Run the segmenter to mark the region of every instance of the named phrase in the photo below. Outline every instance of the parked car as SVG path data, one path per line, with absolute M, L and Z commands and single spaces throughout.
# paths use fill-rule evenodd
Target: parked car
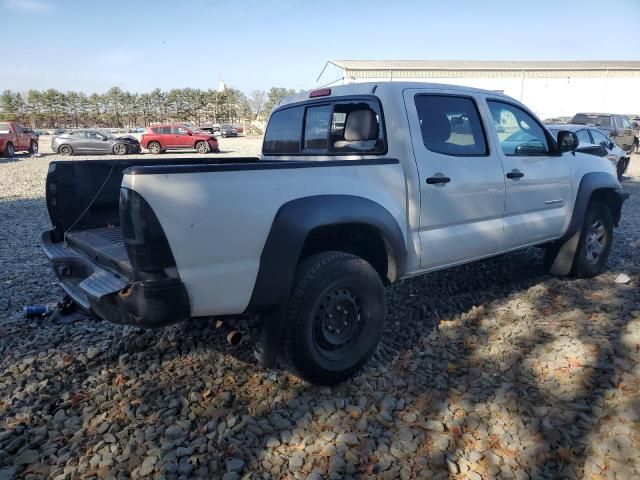
M 221 136 L 225 138 L 228 137 L 237 137 L 238 133 L 237 129 L 233 126 L 228 124 L 222 124 L 220 127 L 220 132 Z
M 38 137 L 28 129 L 24 129 L 19 123 L 8 121 L 10 122 L 0 122 L 0 155 L 10 158 L 17 152 L 22 151 L 27 151 L 31 153 L 38 153 Z
M 79 304 L 101 318 L 138 327 L 157 327 L 196 317 L 259 313 L 264 321 L 256 353 L 263 365 L 271 365 L 281 348 L 294 371 L 314 383 L 332 384 L 352 376 L 373 354 L 383 331 L 386 314 L 384 287 L 401 279 L 537 245 L 546 248 L 545 262 L 552 274 L 591 277 L 604 270 L 626 196 L 610 160 L 575 151 L 579 143 L 575 132 L 559 131 L 557 141 L 528 108 L 504 94 L 464 87 L 402 82 L 378 82 L 345 85 L 301 93 L 285 98 L 270 116 L 260 157 L 168 163 L 161 160 L 127 161 L 128 168 L 113 169 L 114 161 L 53 162 L 47 177 L 47 201 L 53 229 L 43 234 L 43 246 L 65 291 Z M 337 122 L 344 122 L 344 129 L 331 129 Z M 98 205 L 89 201 L 100 191 Z
M 218 125 L 205 125 L 198 128 L 198 131 L 214 135 L 215 133 L 220 131 L 220 126 Z
M 110 133 L 105 131 L 89 129 L 80 129 L 52 137 L 51 150 L 62 155 L 85 154 L 110 154 L 123 155 L 127 154 L 140 153 L 140 144 L 134 137 L 117 137 Z
M 198 153 L 219 152 L 218 140 L 211 134 L 197 132 L 183 125 L 174 124 L 172 125 L 160 125 L 147 128 L 141 139 L 141 145 L 152 153 L 157 154 L 165 152 L 166 150 L 183 149 L 195 149 Z
M 546 125 L 550 132 L 556 137 L 560 131 L 567 130 L 573 132 L 577 135 L 579 141 L 579 145 L 576 151 L 605 157 L 610 160 L 616 169 L 618 178 L 621 181 L 627 170 L 630 162 L 630 155 L 625 151 L 613 142 L 606 132 L 594 127 L 590 127 L 583 125 L 561 124 Z
M 631 123 L 626 115 L 602 113 L 578 113 L 572 119 L 570 123 L 580 125 L 593 125 L 608 133 L 608 135 L 614 142 L 628 153 L 632 153 L 634 146 L 634 139 L 635 135 Z

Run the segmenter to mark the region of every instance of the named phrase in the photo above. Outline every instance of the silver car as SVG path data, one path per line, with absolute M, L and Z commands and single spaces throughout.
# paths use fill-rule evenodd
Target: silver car
M 84 129 L 67 132 L 56 136 L 52 140 L 51 147 L 53 151 L 62 155 L 85 154 L 110 154 L 123 155 L 131 153 L 140 153 L 140 144 L 134 137 L 116 137 L 110 133 L 100 130 Z
M 554 124 L 545 126 L 556 138 L 559 131 L 564 130 L 568 130 L 574 132 L 578 137 L 579 141 L 579 145 L 576 150 L 586 153 L 592 154 L 608 158 L 616 168 L 617 173 L 619 180 L 622 180 L 624 174 L 627 170 L 630 162 L 630 155 L 624 150 L 612 141 L 606 132 L 594 127 L 584 125 L 564 124 Z

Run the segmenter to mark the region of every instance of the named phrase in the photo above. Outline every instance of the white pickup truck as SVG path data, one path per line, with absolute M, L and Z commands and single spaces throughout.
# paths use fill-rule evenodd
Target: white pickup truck
M 301 93 L 284 100 L 271 114 L 260 158 L 78 161 L 51 162 L 45 196 L 54 229 L 43 233 L 44 249 L 64 289 L 76 302 L 105 320 L 153 328 L 196 317 L 259 313 L 264 321 L 256 352 L 262 364 L 270 365 L 281 350 L 295 371 L 313 382 L 329 384 L 344 380 L 360 368 L 373 353 L 380 338 L 386 314 L 384 287 L 401 279 L 535 245 L 547 247 L 546 261 L 553 274 L 589 277 L 604 269 L 625 197 L 610 161 L 574 151 L 579 141 L 572 132 L 559 132 L 556 140 L 524 105 L 499 93 L 452 86 L 417 83 L 388 82 L 346 85 Z

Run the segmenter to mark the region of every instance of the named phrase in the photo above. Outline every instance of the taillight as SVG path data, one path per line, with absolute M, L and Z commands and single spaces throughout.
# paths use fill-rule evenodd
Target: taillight
M 120 188 L 120 218 L 122 235 L 125 243 L 128 256 L 134 270 L 150 273 L 159 273 L 165 269 L 175 267 L 175 261 L 163 230 L 155 214 L 149 204 L 141 195 L 134 191 L 126 188 Z

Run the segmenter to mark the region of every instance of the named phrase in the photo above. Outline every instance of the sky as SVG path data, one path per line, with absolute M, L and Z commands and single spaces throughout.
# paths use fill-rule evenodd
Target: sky
M 0 21 L 4 43 L 0 73 L 0 90 L 57 89 L 100 93 L 113 86 L 134 92 L 187 87 L 216 88 L 222 77 L 227 85 L 247 92 L 276 86 L 299 89 L 315 88 L 317 77 L 328 59 L 513 60 L 640 60 L 640 0 L 526 0 L 522 1 L 426 0 L 417 1 L 341 0 L 250 0 L 110 1 L 60 0 L 0 0 Z

